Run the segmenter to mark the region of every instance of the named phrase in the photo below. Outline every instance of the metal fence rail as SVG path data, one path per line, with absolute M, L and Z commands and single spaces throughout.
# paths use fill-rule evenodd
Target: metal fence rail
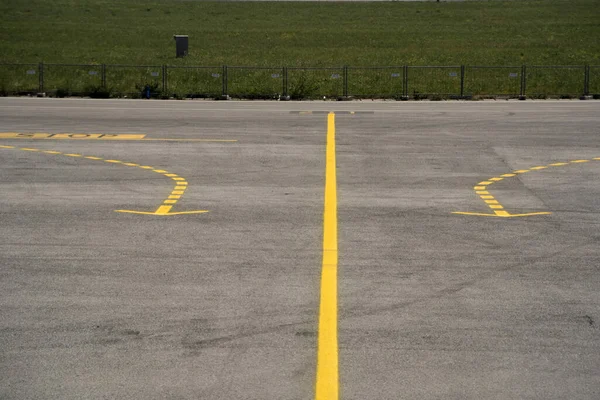
M 55 96 L 88 95 L 94 97 L 153 97 L 170 98 L 219 97 L 297 99 L 336 98 L 392 98 L 397 99 L 514 97 L 527 98 L 594 96 L 600 98 L 600 66 L 464 66 L 408 66 L 357 67 L 353 66 L 327 67 L 297 67 L 199 66 L 73 64 L 0 64 L 0 95 L 48 93 Z

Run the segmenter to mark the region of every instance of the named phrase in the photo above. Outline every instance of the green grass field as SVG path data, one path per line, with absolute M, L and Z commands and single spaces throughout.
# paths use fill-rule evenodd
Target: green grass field
M 416 3 L 397 2 L 371 3 L 205 2 L 166 0 L 4 0 L 0 2 L 1 62 L 164 64 L 184 65 L 333 66 L 441 65 L 600 64 L 600 0 L 565 0 Z M 190 56 L 183 60 L 175 60 L 173 33 L 190 35 Z
M 228 66 L 313 67 L 425 65 L 600 65 L 600 0 L 534 0 L 453 2 L 309 3 L 269 2 L 214 2 L 171 0 L 3 0 L 0 4 L 0 63 L 37 63 L 122 64 L 186 66 Z M 276 92 L 282 84 L 277 80 L 265 83 L 266 78 L 277 75 L 278 70 L 243 76 L 244 70 L 231 70 L 232 90 L 248 91 L 243 84 L 236 85 L 236 79 L 248 82 L 254 79 L 264 88 L 251 84 L 257 92 Z M 197 71 L 192 75 L 173 69 L 168 76 L 182 76 L 170 82 L 186 81 L 191 88 L 199 82 L 209 82 L 219 71 Z M 187 34 L 190 38 L 189 57 L 175 59 L 174 34 Z M 136 90 L 141 82 L 136 81 L 117 91 Z M 291 78 L 299 81 L 298 85 L 310 84 L 298 73 Z M 389 81 L 389 76 L 380 79 L 370 73 L 364 79 Z M 97 76 L 88 76 L 85 85 L 96 84 Z M 19 70 L 20 81 L 35 80 L 35 76 L 24 77 Z M 64 77 L 51 87 L 65 86 Z M 134 74 L 148 75 L 152 71 L 145 69 Z M 325 70 L 321 84 L 331 75 Z M 576 72 L 573 85 L 582 80 Z M 511 91 L 512 80 L 502 89 Z M 220 85 L 213 80 L 211 85 L 220 91 Z M 330 91 L 340 91 L 334 83 Z M 502 80 L 507 71 L 499 71 Z M 386 90 L 397 81 L 390 81 Z

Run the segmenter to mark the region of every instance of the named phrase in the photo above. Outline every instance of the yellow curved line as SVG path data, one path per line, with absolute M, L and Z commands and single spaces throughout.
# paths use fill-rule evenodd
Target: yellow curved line
M 24 147 L 20 147 L 5 145 L 0 145 L 0 149 L 12 149 L 26 151 L 43 153 L 51 155 L 61 155 L 71 157 L 81 158 L 113 164 L 118 164 L 123 166 L 132 167 L 153 171 L 171 179 L 175 182 L 175 187 L 155 212 L 150 212 L 127 210 L 114 210 L 118 212 L 152 215 L 168 215 L 195 214 L 208 212 L 207 210 L 203 210 L 180 212 L 170 212 L 171 209 L 183 195 L 188 186 L 188 182 L 182 177 L 166 170 L 156 169 L 151 166 L 145 166 L 135 163 L 112 159 L 105 159 L 101 157 L 91 156 L 75 153 L 65 153 L 58 151 Z
M 556 162 L 545 165 L 536 166 L 525 169 L 514 170 L 510 173 L 499 175 L 480 182 L 472 188 L 476 191 L 475 192 L 486 204 L 493 212 L 493 214 L 478 213 L 472 212 L 452 212 L 453 214 L 500 217 L 517 217 L 552 214 L 549 212 L 539 212 L 520 214 L 512 214 L 508 213 L 495 197 L 488 191 L 490 186 L 495 183 L 505 179 L 521 175 L 527 173 L 542 170 L 553 167 L 558 167 L 589 162 L 593 160 L 600 160 L 600 156 L 595 158 L 571 160 L 566 162 Z

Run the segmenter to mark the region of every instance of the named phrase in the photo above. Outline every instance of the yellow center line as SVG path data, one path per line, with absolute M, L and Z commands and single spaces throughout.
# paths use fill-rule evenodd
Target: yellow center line
M 322 274 L 321 278 L 317 362 L 315 400 L 337 400 L 339 395 L 338 360 L 337 315 L 337 270 L 338 260 L 336 170 L 335 129 L 335 114 L 329 112 L 327 126 L 326 165 L 324 205 L 323 246 Z

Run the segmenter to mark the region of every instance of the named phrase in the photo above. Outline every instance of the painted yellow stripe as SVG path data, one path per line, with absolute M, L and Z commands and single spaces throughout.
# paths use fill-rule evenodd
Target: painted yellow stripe
M 139 165 L 140 164 L 132 163 L 124 163 L 124 165 L 134 167 L 138 167 Z
M 170 193 L 173 195 L 183 195 L 184 193 L 184 191 L 182 190 L 174 190 Z
M 88 133 L 28 133 L 4 132 L 0 134 L 0 138 L 11 139 L 75 139 L 82 140 L 80 139 L 121 140 L 137 140 L 142 139 L 147 135 L 143 134 L 110 134 Z
M 538 166 L 530 168 L 532 170 L 540 170 L 548 168 L 547 166 Z
M 494 182 L 486 181 L 481 181 L 483 182 L 479 182 L 478 185 L 489 185 L 493 183 Z
M 567 163 L 562 162 L 559 162 L 550 164 L 548 165 L 552 166 L 564 166 L 569 164 Z
M 94 160 L 102 160 L 102 158 L 101 157 L 89 156 L 84 157 L 87 159 Z
M 0 145 L 0 148 L 11 149 L 12 149 L 15 147 L 13 146 Z
M 165 170 L 164 170 L 157 169 L 152 171 L 158 173 L 164 173 L 162 174 L 167 173 L 169 172 Z
M 80 154 L 68 153 L 70 154 L 64 154 L 65 156 L 76 157 L 82 157 L 82 155 Z
M 234 139 L 195 138 L 146 138 L 146 134 L 114 134 L 92 133 L 45 133 L 41 132 L 31 133 L 7 132 L 0 132 L 0 139 L 61 139 L 84 140 L 99 140 L 142 141 L 164 141 L 187 142 L 216 142 L 233 143 L 239 141 Z
M 337 400 L 339 395 L 338 362 L 337 313 L 337 275 L 338 253 L 337 228 L 337 202 L 335 132 L 335 114 L 329 112 L 327 126 L 326 167 L 324 210 L 323 247 L 322 275 L 321 279 L 317 363 L 315 400 Z
M 571 161 L 571 163 L 583 163 L 591 161 L 589 160 L 573 160 L 575 161 Z
M 513 171 L 515 174 L 526 173 L 530 171 L 526 169 L 524 170 L 519 170 Z
M 503 178 L 501 177 L 495 177 L 488 179 L 491 181 L 497 182 L 503 180 Z
M 104 160 L 105 162 L 112 163 L 122 163 L 122 161 L 118 160 Z
M 515 174 L 508 173 L 506 174 L 500 175 L 503 177 L 513 177 L 517 175 Z
M 138 139 L 141 141 L 162 141 L 185 142 L 214 142 L 233 143 L 238 142 L 238 140 L 232 139 L 198 139 L 192 138 L 188 139 L 182 138 L 146 138 L 142 139 Z

